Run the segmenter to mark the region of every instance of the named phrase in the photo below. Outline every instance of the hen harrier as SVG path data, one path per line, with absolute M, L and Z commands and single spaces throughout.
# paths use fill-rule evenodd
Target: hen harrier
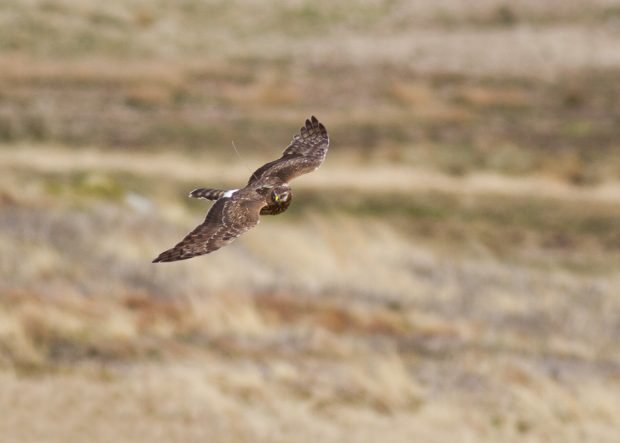
M 295 136 L 280 158 L 263 165 L 252 174 L 246 186 L 242 189 L 226 190 L 199 188 L 190 192 L 189 196 L 193 198 L 215 200 L 203 223 L 198 226 L 174 247 L 161 253 L 153 262 L 169 262 L 187 259 L 212 252 L 226 245 L 259 223 L 259 215 L 276 215 L 285 211 L 292 202 L 292 190 L 287 183 L 294 178 L 317 169 L 325 159 L 329 143 L 328 133 L 322 124 L 313 115 Z

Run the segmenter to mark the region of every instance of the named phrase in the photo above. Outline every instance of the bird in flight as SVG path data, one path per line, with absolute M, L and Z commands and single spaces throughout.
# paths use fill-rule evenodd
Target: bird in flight
M 189 197 L 215 201 L 202 224 L 198 226 L 174 247 L 161 253 L 152 263 L 169 262 L 188 259 L 193 257 L 210 253 L 227 245 L 244 233 L 258 224 L 260 215 L 276 215 L 285 211 L 291 203 L 293 194 L 288 182 L 292 179 L 315 170 L 323 163 L 329 146 L 329 139 L 325 126 L 312 116 L 294 137 L 289 145 L 284 151 L 281 157 L 262 166 L 252 174 L 246 186 L 242 189 L 226 190 L 199 188 L 190 192 Z

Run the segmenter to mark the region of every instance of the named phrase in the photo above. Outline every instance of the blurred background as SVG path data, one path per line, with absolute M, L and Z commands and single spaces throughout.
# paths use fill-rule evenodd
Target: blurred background
M 3 0 L 0 4 L 0 434 L 5 442 L 523 442 L 615 442 L 620 428 L 620 0 L 358 0 L 332 1 L 182 0 Z M 151 265 L 151 260 L 201 221 L 210 204 L 185 197 L 196 186 L 238 188 L 259 165 L 278 157 L 305 119 L 314 113 L 325 124 L 332 140 L 327 160 L 318 171 L 295 180 L 293 206 L 213 255 L 171 264 Z

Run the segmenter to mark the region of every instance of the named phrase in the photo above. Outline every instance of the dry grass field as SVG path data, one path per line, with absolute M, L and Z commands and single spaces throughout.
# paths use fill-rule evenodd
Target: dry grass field
M 3 0 L 0 11 L 0 441 L 9 443 L 130 442 L 289 443 L 312 442 L 617 442 L 620 427 L 620 0 L 473 0 L 219 1 Z M 261 225 L 231 245 L 209 256 L 156 266 L 149 262 L 199 222 L 209 204 L 185 198 L 197 186 L 240 186 L 256 166 L 277 156 L 306 117 L 315 113 L 330 131 L 331 149 L 322 169 L 294 181 L 295 202 L 284 215 L 263 218 Z

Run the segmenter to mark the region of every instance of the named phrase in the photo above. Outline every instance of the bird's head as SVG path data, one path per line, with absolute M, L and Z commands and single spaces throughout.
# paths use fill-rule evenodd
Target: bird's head
M 271 200 L 279 205 L 283 205 L 288 203 L 292 197 L 292 189 L 288 186 L 282 185 L 274 188 L 271 193 Z
M 264 185 L 256 189 L 258 193 L 265 196 L 268 204 L 275 204 L 280 206 L 288 204 L 292 198 L 292 192 L 291 188 L 287 185 Z

